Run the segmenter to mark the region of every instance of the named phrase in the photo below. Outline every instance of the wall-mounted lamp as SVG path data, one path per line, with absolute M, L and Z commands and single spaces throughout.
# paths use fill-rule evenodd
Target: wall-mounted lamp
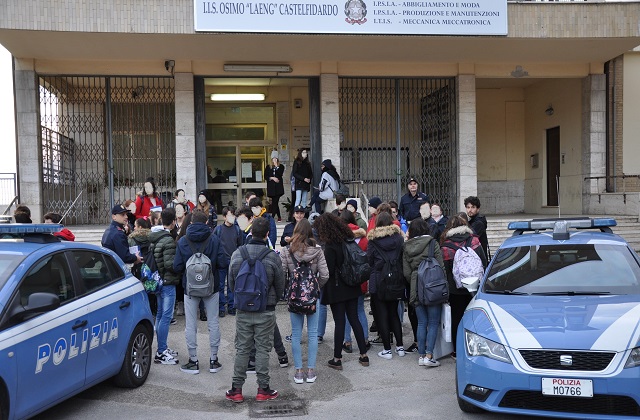
M 175 60 L 165 60 L 165 69 L 173 76 L 174 76 Z
M 512 77 L 521 78 L 519 77 L 524 77 L 529 75 L 527 71 L 523 69 L 524 68 L 520 65 L 518 65 L 514 68 L 516 69 L 510 73 Z
M 292 67 L 289 65 L 278 65 L 244 64 L 225 64 L 223 67 L 224 71 L 229 72 L 267 72 L 284 73 L 288 73 L 292 72 Z
M 554 109 L 552 105 L 550 104 L 545 111 L 545 114 L 549 116 L 552 116 L 554 113 Z
M 233 93 L 227 94 L 215 93 L 210 95 L 211 101 L 261 101 L 265 100 L 265 94 L 261 93 Z

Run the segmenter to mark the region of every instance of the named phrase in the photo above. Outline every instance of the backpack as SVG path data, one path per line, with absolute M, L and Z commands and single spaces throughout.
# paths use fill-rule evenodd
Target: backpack
M 449 292 L 447 278 L 445 272 L 434 256 L 435 240 L 431 240 L 429 244 L 429 249 L 427 257 L 419 264 L 417 278 L 417 294 L 418 302 L 422 305 L 434 305 L 443 303 L 447 301 L 449 297 Z
M 368 244 L 373 246 L 378 249 L 378 251 L 384 262 L 379 281 L 376 284 L 377 295 L 380 300 L 385 301 L 398 301 L 406 299 L 406 284 L 400 262 L 400 258 L 388 259 L 386 254 L 373 240 Z
M 144 254 L 143 261 L 140 265 L 140 276 L 138 277 L 143 284 L 145 291 L 149 294 L 156 294 L 161 291 L 163 284 L 163 280 L 159 272 L 155 258 L 154 252 L 155 248 L 155 244 L 149 244 L 146 254 Z
M 212 268 L 212 264 L 210 258 L 203 252 L 207 245 L 209 238 L 202 242 L 200 249 L 196 249 L 195 244 L 185 236 L 185 238 L 192 252 L 192 254 L 187 261 L 185 266 L 186 284 L 185 293 L 191 297 L 207 297 L 215 293 L 215 281 Z
M 335 198 L 337 195 L 341 195 L 345 197 L 349 197 L 350 196 L 350 192 L 348 186 L 344 184 L 341 180 L 337 180 L 338 185 L 338 189 L 334 190 L 328 185 L 329 189 L 331 189 Z
M 142 274 L 141 269 L 144 262 L 140 262 L 142 263 L 134 263 L 132 267 L 131 268 L 131 273 L 140 280 L 142 278 Z M 136 244 L 139 248 L 140 249 L 139 254 L 144 257 L 145 257 L 148 252 L 149 248 L 150 247 L 149 242 L 145 242 L 144 245 L 139 244 L 141 243 L 135 242 Z M 155 260 L 154 258 L 154 262 L 155 264 Z
M 246 245 L 238 248 L 241 253 L 243 261 L 238 272 L 235 282 L 235 306 L 238 310 L 250 312 L 261 312 L 266 310 L 268 295 L 268 288 L 269 284 L 266 269 L 262 262 L 263 258 L 271 251 L 269 248 L 265 247 L 255 259 L 250 258 Z
M 370 279 L 371 271 L 371 267 L 368 262 L 368 258 L 366 252 L 361 249 L 354 239 L 349 239 L 344 242 L 342 246 L 343 250 L 343 262 L 342 266 L 338 268 L 339 276 L 336 278 L 340 278 L 345 285 L 350 286 L 358 286 Z
M 312 270 L 310 262 L 304 261 L 298 261 L 290 251 L 291 257 L 295 266 L 294 270 L 291 277 L 289 290 L 287 294 L 288 306 L 289 312 L 306 315 L 310 315 L 316 312 L 316 304 L 320 294 L 317 276 Z
M 446 245 L 455 250 L 456 250 L 453 261 L 453 265 L 452 274 L 457 288 L 463 288 L 462 281 L 464 278 L 475 277 L 481 278 L 483 276 L 484 272 L 482 261 L 475 251 L 471 247 L 471 243 L 472 237 L 469 237 L 465 242 L 464 246 L 460 247 L 450 243 Z

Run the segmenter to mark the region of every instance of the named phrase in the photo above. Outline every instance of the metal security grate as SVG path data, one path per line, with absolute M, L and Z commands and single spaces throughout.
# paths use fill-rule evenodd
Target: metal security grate
M 340 100 L 341 176 L 346 180 L 360 180 L 364 182 L 363 191 L 368 197 L 378 196 L 384 200 L 398 200 L 406 191 L 406 181 L 411 175 L 419 181 L 420 189 L 430 195 L 433 201 L 441 204 L 445 213 L 456 209 L 457 182 L 456 95 L 455 78 L 399 79 L 371 78 L 341 78 L 339 91 Z
M 565 370 L 596 371 L 602 371 L 607 367 L 615 355 L 615 353 L 609 352 L 562 351 L 534 350 L 520 350 L 520 353 L 528 365 L 533 368 L 542 369 Z M 562 356 L 571 356 L 572 365 L 562 365 L 560 362 Z
M 513 390 L 507 392 L 500 402 L 498 406 L 520 409 L 549 411 L 553 411 L 566 413 L 589 414 L 598 414 L 606 416 L 614 416 L 618 415 L 631 416 L 640 416 L 640 407 L 633 398 L 627 396 L 609 395 L 595 395 L 591 398 L 548 396 L 542 395 L 541 391 L 527 391 Z
M 303 416 L 307 414 L 307 410 L 306 403 L 302 400 L 275 400 L 273 401 L 257 403 L 251 406 L 250 417 L 257 418 L 269 418 L 282 417 Z
M 126 77 L 39 76 L 40 130 L 43 164 L 42 168 L 44 212 L 55 212 L 66 215 L 64 222 L 68 224 L 92 224 L 108 222 L 111 205 L 135 198 L 147 177 L 154 177 L 159 192 L 175 190 L 175 109 L 173 78 Z

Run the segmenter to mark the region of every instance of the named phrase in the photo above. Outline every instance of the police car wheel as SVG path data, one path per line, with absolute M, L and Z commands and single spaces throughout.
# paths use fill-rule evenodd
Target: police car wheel
M 0 420 L 5 420 L 9 418 L 9 405 L 7 392 L 5 387 L 4 386 L 4 382 L 3 384 L 0 380 Z
M 121 387 L 130 388 L 134 388 L 143 384 L 148 376 L 152 360 L 152 350 L 151 346 L 152 340 L 152 335 L 148 329 L 140 323 L 135 329 L 129 341 L 122 366 L 120 372 L 113 378 L 116 385 Z

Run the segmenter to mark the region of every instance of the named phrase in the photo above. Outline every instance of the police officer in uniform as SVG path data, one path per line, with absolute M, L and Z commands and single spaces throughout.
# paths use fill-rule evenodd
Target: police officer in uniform
M 130 264 L 142 262 L 142 257 L 138 254 L 130 254 L 129 247 L 126 235 L 124 231 L 124 226 L 128 220 L 127 216 L 128 210 L 121 204 L 120 204 L 113 207 L 111 211 L 112 215 L 112 221 L 110 225 L 105 231 L 102 238 L 101 243 L 103 247 L 110 249 L 116 253 L 124 262 Z
M 399 214 L 408 222 L 421 217 L 420 212 L 420 207 L 426 202 L 430 203 L 430 199 L 427 194 L 418 191 L 418 183 L 415 178 L 411 177 L 407 183 L 408 192 L 401 197 L 399 208 Z

